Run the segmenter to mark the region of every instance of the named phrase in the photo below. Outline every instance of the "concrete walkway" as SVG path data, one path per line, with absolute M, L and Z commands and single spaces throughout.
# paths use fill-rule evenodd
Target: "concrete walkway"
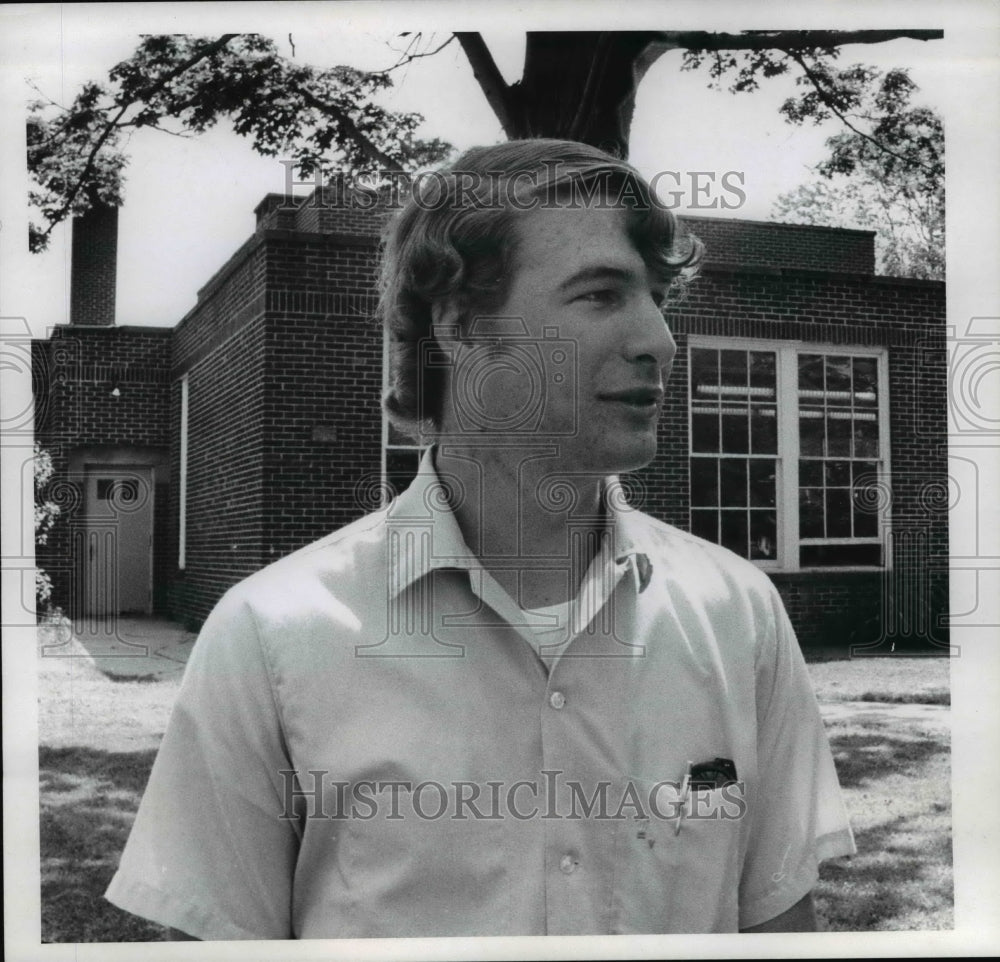
M 118 680 L 156 680 L 181 674 L 196 638 L 195 634 L 166 619 L 153 617 L 110 616 L 106 617 L 90 617 L 74 622 L 73 633 L 100 670 L 110 678 Z

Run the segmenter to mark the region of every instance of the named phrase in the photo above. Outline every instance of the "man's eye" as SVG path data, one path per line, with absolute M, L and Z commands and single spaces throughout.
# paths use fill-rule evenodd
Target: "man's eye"
M 602 305 L 610 304 L 615 302 L 618 296 L 616 291 L 612 289 L 603 289 L 601 290 L 587 292 L 581 295 L 578 299 L 591 303 Z

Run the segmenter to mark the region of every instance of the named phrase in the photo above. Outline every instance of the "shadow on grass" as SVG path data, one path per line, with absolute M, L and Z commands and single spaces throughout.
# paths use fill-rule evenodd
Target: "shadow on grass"
M 855 833 L 858 855 L 827 861 L 822 866 L 816 891 L 818 902 L 832 930 L 855 931 L 951 928 L 953 899 L 952 846 L 950 833 L 930 830 L 924 815 L 901 815 Z
M 896 704 L 925 704 L 951 706 L 951 696 L 950 691 L 942 690 L 930 690 L 932 691 L 897 693 L 876 691 L 862 693 L 857 700 L 864 702 L 874 702 Z
M 127 839 L 157 751 L 153 750 L 119 753 L 100 751 L 88 748 L 41 748 L 39 752 L 40 780 L 41 880 L 41 933 L 43 942 L 105 942 L 164 941 L 167 930 L 121 911 L 103 898 Z
M 857 855 L 823 863 L 815 895 L 826 928 L 833 931 L 939 930 L 953 927 L 953 883 L 949 777 L 950 733 L 876 713 L 862 712 L 829 728 L 829 741 L 854 825 Z
M 888 730 L 875 733 L 831 733 L 830 741 L 841 786 L 846 789 L 860 786 L 877 781 L 890 773 L 909 774 L 918 774 L 923 765 L 938 755 L 949 756 L 950 748 L 946 735 L 940 739 L 932 737 L 906 737 L 894 736 Z
M 113 682 L 120 683 L 156 683 L 163 680 L 163 674 L 154 672 L 134 675 L 125 673 L 117 673 L 105 668 L 98 666 L 104 675 Z

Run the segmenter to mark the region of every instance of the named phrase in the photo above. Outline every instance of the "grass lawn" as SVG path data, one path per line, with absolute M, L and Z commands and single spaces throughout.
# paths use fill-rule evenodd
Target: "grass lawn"
M 812 663 L 809 667 L 822 705 L 828 705 L 827 726 L 859 849 L 855 857 L 824 862 L 816 894 L 820 919 L 827 930 L 877 930 L 941 929 L 953 926 L 948 708 L 948 659 L 883 657 Z M 42 939 L 47 942 L 156 941 L 166 937 L 163 929 L 120 911 L 102 898 L 123 848 L 179 684 L 179 675 L 156 681 L 114 681 L 101 673 L 76 643 L 60 650 L 78 657 L 40 657 L 39 682 L 41 805 Z
M 39 657 L 39 733 L 42 942 L 162 941 L 166 930 L 115 908 L 101 897 L 112 877 L 134 818 L 180 681 L 177 676 L 156 683 L 112 681 L 97 669 L 77 642 L 59 649 L 59 656 Z M 42 643 L 52 636 L 42 629 Z
M 858 849 L 856 856 L 824 862 L 816 892 L 818 911 L 826 929 L 836 931 L 947 929 L 953 927 L 953 895 L 949 712 L 942 709 L 916 710 L 908 719 L 882 705 L 950 706 L 949 658 L 893 656 L 810 662 L 809 671 L 821 706 L 827 704 L 827 729 Z M 832 711 L 837 702 L 865 702 L 850 713 Z
M 859 657 L 854 659 L 810 662 L 809 671 L 818 698 L 822 701 L 878 701 L 898 703 L 950 705 L 950 660 L 946 657 L 924 657 L 884 656 L 880 657 Z
M 894 715 L 872 712 L 828 720 L 828 731 L 859 852 L 853 857 L 830 860 L 822 865 L 816 901 L 826 929 L 839 931 L 944 929 L 953 927 L 953 891 L 951 833 L 950 739 L 947 721 L 910 719 L 903 723 Z

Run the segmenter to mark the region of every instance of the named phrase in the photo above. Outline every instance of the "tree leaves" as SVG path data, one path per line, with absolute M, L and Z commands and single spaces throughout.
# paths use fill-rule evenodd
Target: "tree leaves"
M 43 250 L 55 225 L 99 202 L 116 206 L 123 202 L 126 161 L 123 132 L 148 127 L 183 135 L 201 134 L 224 119 L 262 155 L 294 159 L 303 179 L 318 173 L 330 175 L 346 168 L 356 171 L 416 169 L 442 161 L 452 148 L 439 139 L 422 139 L 416 134 L 424 118 L 420 114 L 394 112 L 379 104 L 377 96 L 394 85 L 387 72 L 368 73 L 345 65 L 322 70 L 281 57 L 274 42 L 255 33 L 209 38 L 173 35 L 144 36 L 132 56 L 111 69 L 107 85 L 87 83 L 68 109 L 53 112 L 52 105 L 37 101 L 28 106 L 28 169 L 37 186 L 28 198 L 41 214 L 44 225 L 31 224 L 28 244 L 33 251 Z
M 845 131 L 826 139 L 829 155 L 814 168 L 820 179 L 780 196 L 774 207 L 775 216 L 800 222 L 875 229 L 878 272 L 895 276 L 944 279 L 945 203 L 944 129 L 941 119 L 932 109 L 911 105 L 911 98 L 917 88 L 905 70 L 895 69 L 883 74 L 873 68 L 857 66 L 830 78 L 835 83 L 846 76 L 845 87 L 852 92 L 840 102 L 849 103 L 853 116 L 868 127 L 868 132 Z
M 785 100 L 779 111 L 789 123 L 820 125 L 834 120 L 847 129 L 827 139 L 828 156 L 813 169 L 821 178 L 780 196 L 774 207 L 775 217 L 800 223 L 875 229 L 878 270 L 883 274 L 928 278 L 944 278 L 944 134 L 941 119 L 933 110 L 910 103 L 917 87 L 903 68 L 883 72 L 871 65 L 855 64 L 837 69 L 839 50 L 836 46 L 806 48 L 786 41 L 769 50 L 686 50 L 682 69 L 708 68 L 711 87 L 741 94 L 758 89 L 760 79 L 795 70 L 800 93 Z
M 35 542 L 38 546 L 47 544 L 48 534 L 61 512 L 60 507 L 54 502 L 45 498 L 45 490 L 54 473 L 54 467 L 50 453 L 35 440 L 33 460 L 34 496 L 34 520 Z

